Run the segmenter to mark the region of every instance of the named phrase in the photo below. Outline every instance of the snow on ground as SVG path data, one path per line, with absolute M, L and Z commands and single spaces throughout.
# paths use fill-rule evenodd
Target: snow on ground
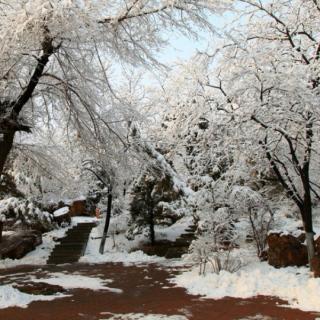
M 190 294 L 201 295 L 207 298 L 219 299 L 224 297 L 247 298 L 253 297 L 259 295 L 274 296 L 289 302 L 289 307 L 298 308 L 304 311 L 311 311 L 320 312 L 320 301 L 319 297 L 320 287 L 320 278 L 314 278 L 307 267 L 290 267 L 277 269 L 267 264 L 267 262 L 260 262 L 256 255 L 254 243 L 249 244 L 244 241 L 249 229 L 248 221 L 239 219 L 239 222 L 235 224 L 239 234 L 241 235 L 240 249 L 234 249 L 233 253 L 240 258 L 244 265 L 240 270 L 235 273 L 230 273 L 222 270 L 220 274 L 210 273 L 210 266 L 208 265 L 208 271 L 205 276 L 199 274 L 199 266 L 195 266 L 175 277 L 172 281 L 178 286 L 185 287 Z M 282 210 L 277 212 L 273 232 L 291 233 L 297 235 L 300 231 L 297 229 L 302 226 L 301 221 L 291 214 L 293 208 L 282 208 Z M 314 219 L 314 230 L 318 235 L 320 232 L 320 212 L 316 211 Z M 186 255 L 185 261 L 192 260 L 191 255 Z
M 65 296 L 60 294 L 58 295 L 49 296 L 37 295 L 32 295 L 20 292 L 20 291 L 14 288 L 10 285 L 3 285 L 5 286 L 0 286 L 0 309 L 2 309 L 12 307 L 19 307 L 26 308 L 31 302 L 36 301 L 50 301 L 55 299 L 58 298 L 64 297 Z
M 75 273 L 71 274 L 58 272 L 53 272 L 40 277 L 32 275 L 22 279 L 23 273 L 18 273 L 13 276 L 10 283 L 14 283 L 17 281 L 27 283 L 47 283 L 53 285 L 58 285 L 66 289 L 78 289 L 101 290 L 106 290 L 118 294 L 124 292 L 120 289 L 114 288 L 107 286 L 113 281 L 108 279 L 102 279 L 98 277 L 91 277 Z M 11 285 L 4 285 L 0 286 L 0 309 L 16 306 L 19 307 L 27 307 L 32 301 L 49 301 L 67 296 L 70 294 L 58 294 L 46 296 L 40 295 L 33 295 L 21 292 L 10 284 Z
M 47 277 L 37 278 L 33 277 L 29 279 L 33 282 L 44 282 L 53 285 L 58 285 L 63 287 L 66 289 L 78 289 L 76 288 L 95 290 L 107 290 L 116 293 L 122 293 L 121 289 L 112 288 L 105 285 L 113 281 L 108 279 L 103 279 L 96 277 L 90 277 L 78 274 L 73 274 L 61 273 L 55 272 L 57 273 L 49 273 Z
M 123 232 L 117 235 L 112 235 L 112 228 L 109 233 L 110 235 L 106 240 L 103 256 L 99 252 L 99 248 L 101 240 L 102 231 L 102 227 L 103 223 L 102 223 L 96 227 L 92 229 L 86 251 L 84 256 L 80 258 L 80 262 L 89 263 L 121 262 L 127 265 L 146 263 L 155 263 L 160 262 L 166 259 L 155 256 L 149 256 L 145 254 L 141 251 L 135 251 L 129 252 L 134 248 L 138 247 L 139 242 L 142 241 L 142 237 L 136 237 L 136 239 L 130 242 L 125 236 Z
M 104 313 L 100 313 L 103 315 L 107 315 L 112 317 L 108 317 L 108 320 L 185 320 L 189 319 L 184 316 L 180 315 L 174 315 L 168 316 L 170 315 L 154 314 L 149 314 L 135 313 L 121 314 L 117 314 L 106 312 Z M 104 319 L 99 319 L 102 320 Z
M 193 224 L 193 218 L 189 216 L 186 216 L 177 221 L 176 223 L 168 227 L 164 227 L 158 226 L 155 227 L 155 231 L 156 239 L 165 239 L 171 241 L 175 241 L 181 234 L 185 233 L 185 231 L 189 226 Z
M 128 240 L 125 236 L 125 230 L 127 227 L 127 223 L 125 215 L 114 217 L 111 222 L 106 241 L 103 256 L 99 252 L 99 248 L 104 225 L 104 221 L 100 220 L 100 224 L 95 228 L 92 229 L 85 254 L 80 260 L 80 262 L 89 263 L 120 262 L 126 265 L 150 263 L 155 263 L 168 264 L 168 262 L 165 258 L 156 256 L 150 256 L 145 254 L 141 251 L 134 251 L 142 243 L 148 241 L 144 235 L 138 235 L 132 240 Z M 155 230 L 156 234 L 156 239 L 166 239 L 173 241 L 181 235 L 192 223 L 192 217 L 184 217 L 175 224 L 169 227 L 161 227 L 157 226 Z M 174 260 L 170 262 L 174 265 Z
M 72 217 L 72 226 L 76 225 L 80 223 L 89 223 L 98 222 L 99 220 L 95 217 L 79 216 L 74 216 L 76 217 Z
M 320 312 L 320 302 L 319 298 L 320 286 L 320 279 L 312 278 L 308 269 L 292 267 L 277 269 L 269 265 L 265 262 L 251 263 L 244 267 L 236 273 L 230 273 L 222 270 L 220 274 L 208 273 L 204 276 L 199 276 L 198 267 L 176 276 L 172 281 L 178 286 L 186 288 L 189 293 L 195 295 L 201 295 L 207 298 L 219 299 L 224 297 L 247 298 L 259 295 L 274 296 L 287 301 L 291 307 L 300 309 L 306 311 L 316 311 Z

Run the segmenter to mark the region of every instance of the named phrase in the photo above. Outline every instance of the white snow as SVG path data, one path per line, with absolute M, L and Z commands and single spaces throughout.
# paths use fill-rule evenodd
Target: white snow
M 312 278 L 307 268 L 301 268 L 291 267 L 279 269 L 274 268 L 266 263 L 257 262 L 251 263 L 236 273 L 230 273 L 222 270 L 220 274 L 208 273 L 204 276 L 199 276 L 198 267 L 177 276 L 172 281 L 179 286 L 185 287 L 190 294 L 197 295 L 201 295 L 207 298 L 219 299 L 224 297 L 247 298 L 259 295 L 272 296 L 278 297 L 288 302 L 291 307 L 300 309 L 306 311 L 315 311 L 320 312 L 320 301 L 319 297 L 320 287 L 320 279 Z
M 32 295 L 20 292 L 20 291 L 14 288 L 10 285 L 3 285 L 5 286 L 0 286 L 0 309 L 2 309 L 12 307 L 19 307 L 26 308 L 31 302 L 36 301 L 50 301 L 55 299 L 58 298 L 64 297 L 64 295 L 42 296 L 44 295 Z
M 165 258 L 154 256 L 149 256 L 145 254 L 141 251 L 136 251 L 132 252 L 122 251 L 106 252 L 102 255 L 98 253 L 98 248 L 93 252 L 91 252 L 80 258 L 80 262 L 87 263 L 104 263 L 108 262 L 117 263 L 122 263 L 127 266 L 135 264 L 155 263 L 159 263 L 165 261 Z
M 107 312 L 103 313 L 103 312 L 100 314 L 110 316 L 112 316 L 107 318 L 110 320 L 185 320 L 189 319 L 184 316 L 180 315 L 174 315 L 168 316 L 170 315 L 156 314 L 148 314 L 136 313 L 120 314 L 116 314 Z M 104 319 L 99 319 L 102 320 Z
M 80 262 L 87 263 L 100 263 L 113 262 L 115 263 L 120 262 L 126 265 L 138 264 L 151 263 L 159 263 L 165 261 L 165 258 L 154 256 L 149 256 L 145 254 L 141 251 L 131 251 L 137 247 L 142 238 L 136 237 L 135 241 L 128 241 L 123 232 L 118 235 L 112 236 L 112 229 L 111 227 L 108 234 L 110 235 L 106 240 L 104 251 L 104 255 L 99 253 L 99 248 L 101 240 L 102 230 L 103 224 L 100 225 L 92 229 L 89 240 L 87 246 L 86 251 L 84 256 L 80 258 Z
M 53 215 L 55 216 L 53 217 L 57 217 L 67 214 L 69 211 L 69 207 L 64 207 L 59 209 L 55 211 L 54 211 Z
M 185 231 L 189 226 L 193 224 L 193 218 L 189 216 L 186 216 L 181 219 L 174 224 L 168 227 L 164 227 L 158 226 L 155 227 L 156 238 L 159 239 L 165 239 L 171 241 L 175 241 L 181 234 L 185 233 Z
M 107 285 L 113 281 L 108 279 L 102 279 L 98 277 L 91 277 L 78 274 L 71 274 L 55 272 L 56 273 L 49 273 L 46 275 L 41 277 L 29 276 L 23 280 L 23 282 L 46 283 L 53 285 L 58 285 L 66 289 L 77 289 L 102 290 L 106 290 L 118 294 L 122 293 L 122 289 L 112 288 Z M 69 295 L 63 294 L 57 294 L 48 296 L 40 295 L 33 295 L 24 293 L 12 287 L 12 285 L 4 285 L 0 287 L 0 309 L 17 306 L 18 307 L 26 307 L 33 301 L 50 301 L 59 298 L 66 297 Z M 12 281 L 18 280 L 17 276 L 24 274 L 19 273 L 11 277 Z
M 116 293 L 122 293 L 122 289 L 111 288 L 105 285 L 113 281 L 108 279 L 103 279 L 96 277 L 91 277 L 78 274 L 73 274 L 61 273 L 57 272 L 55 273 L 48 273 L 48 277 L 36 278 L 32 277 L 30 280 L 33 282 L 44 282 L 53 285 L 58 285 L 63 287 L 66 289 L 78 289 L 76 288 L 95 290 L 107 290 Z
M 95 217 L 79 216 L 74 216 L 76 217 L 72 217 L 72 225 L 76 225 L 80 223 L 89 223 L 98 222 L 98 219 Z

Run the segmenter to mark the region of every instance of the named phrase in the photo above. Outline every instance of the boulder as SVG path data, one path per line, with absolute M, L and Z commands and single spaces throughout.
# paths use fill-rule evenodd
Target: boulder
M 3 238 L 3 240 L 0 244 L 0 258 L 3 259 L 7 258 L 14 259 L 20 259 L 25 256 L 29 252 L 34 250 L 36 247 L 42 243 L 42 237 L 40 232 L 35 230 L 29 230 L 25 231 L 18 232 Z
M 53 214 L 54 221 L 58 223 L 59 227 L 60 226 L 64 224 L 70 224 L 71 222 L 71 218 L 70 211 L 69 207 L 64 207 L 55 211 Z
M 290 234 L 270 233 L 267 238 L 268 247 L 268 263 L 273 266 L 278 268 L 282 267 L 293 266 L 305 266 L 308 262 L 308 258 L 307 249 L 305 245 L 301 241 L 301 237 L 297 238 Z
M 73 216 L 94 216 L 96 211 L 96 207 L 89 201 L 85 199 L 79 199 L 72 201 L 72 203 L 70 205 L 70 215 Z

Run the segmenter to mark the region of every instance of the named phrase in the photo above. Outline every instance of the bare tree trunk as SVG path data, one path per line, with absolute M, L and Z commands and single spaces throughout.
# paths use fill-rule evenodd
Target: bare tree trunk
M 312 266 L 311 261 L 314 257 L 315 253 L 314 242 L 314 233 L 312 232 L 306 232 L 306 240 L 307 244 L 308 258 L 310 269 L 312 272 Z
M 0 221 L 0 244 L 2 241 L 2 237 L 3 227 L 3 223 L 4 222 Z
M 9 154 L 13 146 L 13 144 L 15 132 L 14 130 L 4 133 L 1 136 L 1 127 L 0 130 L 0 176 L 2 175 L 5 164 L 7 160 Z
M 104 249 L 106 240 L 109 227 L 110 223 L 111 215 L 112 199 L 112 195 L 111 190 L 109 190 L 108 199 L 108 203 L 106 217 L 104 229 L 100 245 L 99 249 L 99 253 L 102 254 L 104 253 Z
M 40 79 L 43 74 L 45 68 L 49 61 L 50 56 L 52 56 L 56 50 L 58 50 L 59 46 L 55 48 L 53 45 L 53 39 L 49 36 L 49 32 L 46 28 L 45 33 L 45 38 L 42 44 L 42 54 L 39 58 L 34 70 L 31 76 L 28 84 L 23 90 L 18 98 L 14 101 L 8 101 L 8 107 L 11 114 L 0 120 L 0 176 L 3 172 L 3 170 L 9 154 L 12 148 L 15 134 L 15 132 L 19 131 L 26 132 L 31 132 L 30 127 L 22 124 L 19 121 L 19 115 L 24 107 L 31 99 L 35 89 L 38 84 Z
M 312 270 L 311 261 L 314 256 L 315 252 L 314 243 L 314 235 L 312 219 L 312 210 L 311 199 L 310 197 L 309 201 L 305 199 L 304 207 L 303 208 L 302 213 L 301 211 L 304 227 L 304 228 L 306 235 L 306 239 L 308 255 L 308 259 L 311 272 Z
M 152 247 L 154 244 L 155 246 L 155 238 L 154 221 L 154 214 L 153 209 L 150 205 L 149 210 L 149 225 L 150 239 Z

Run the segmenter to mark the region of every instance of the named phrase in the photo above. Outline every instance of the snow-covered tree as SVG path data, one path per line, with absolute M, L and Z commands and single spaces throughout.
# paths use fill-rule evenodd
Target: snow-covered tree
M 286 194 L 299 208 L 307 237 L 309 260 L 313 255 L 312 202 L 319 199 L 319 186 L 317 182 L 319 167 L 318 155 L 319 127 L 319 109 L 318 105 L 319 93 L 319 11 L 314 1 L 283 1 L 241 1 L 247 4 L 242 10 L 237 29 L 229 34 L 224 46 L 212 56 L 207 55 L 207 61 L 213 59 L 215 66 L 198 80 L 206 90 L 204 99 L 218 112 L 223 112 L 229 116 L 233 132 L 231 138 L 238 147 L 238 159 L 245 159 L 262 179 L 276 178 Z
M 298 206 L 307 237 L 309 260 L 313 255 L 313 240 L 312 207 L 314 201 L 319 201 L 319 186 L 317 182 L 319 169 L 319 105 L 319 61 L 320 55 L 319 20 L 320 11 L 317 1 L 249 1 L 243 0 L 238 7 L 239 17 L 217 47 L 212 48 L 209 53 L 200 54 L 185 67 L 186 71 L 176 79 L 176 87 L 181 86 L 180 93 L 185 92 L 189 100 L 197 102 L 186 113 L 188 120 L 196 113 L 209 113 L 216 124 L 215 129 L 222 127 L 220 136 L 221 156 L 226 155 L 229 160 L 228 168 L 215 186 L 220 189 L 219 194 L 228 193 L 233 185 L 247 186 L 267 194 L 274 185 L 280 185 L 283 192 Z M 184 120 L 174 126 L 181 131 L 189 126 L 191 122 Z M 219 156 L 218 152 L 219 148 L 215 148 L 214 162 L 218 163 Z M 186 104 L 182 103 L 182 111 Z M 211 144 L 216 145 L 212 138 Z
M 225 9 L 232 1 L 214 0 L 207 1 L 179 0 L 150 1 L 146 0 L 119 1 L 27 0 L 3 1 L 0 4 L 1 73 L 0 78 L 0 175 L 3 169 L 17 132 L 28 132 L 39 122 L 52 127 L 63 125 L 70 130 L 77 132 L 83 137 L 94 136 L 96 141 L 100 141 L 102 136 L 101 127 L 106 127 L 109 131 L 113 131 L 105 112 L 112 109 L 113 103 L 118 98 L 109 71 L 112 64 L 130 63 L 137 65 L 158 65 L 154 54 L 166 44 L 166 32 L 176 28 L 185 34 L 196 36 L 195 26 L 210 29 L 207 17 L 208 13 Z

